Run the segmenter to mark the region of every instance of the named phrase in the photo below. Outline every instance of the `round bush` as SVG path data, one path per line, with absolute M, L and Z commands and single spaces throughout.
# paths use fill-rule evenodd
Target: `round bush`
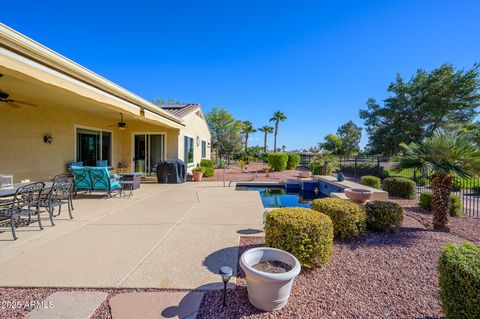
M 204 172 L 203 176 L 206 177 L 210 177 L 214 176 L 214 169 L 210 167 L 202 167 L 204 168 Z
M 439 259 L 438 265 L 440 293 L 440 297 L 443 310 L 447 318 L 480 318 L 480 246 L 470 242 L 466 242 L 462 244 L 450 244 L 445 246 Z
M 288 158 L 287 165 L 287 169 L 296 169 L 300 162 L 300 155 L 296 154 L 287 154 Z
M 383 187 L 384 190 L 387 191 L 390 196 L 396 196 L 401 198 L 410 199 L 415 199 L 416 195 L 416 183 L 409 179 L 397 177 L 387 178 L 384 180 Z
M 393 231 L 397 228 L 401 227 L 403 220 L 403 211 L 401 207 L 398 203 L 393 202 L 379 201 L 373 201 L 366 203 L 365 208 L 367 218 L 367 228 L 376 231 Z
M 366 215 L 364 209 L 361 205 L 355 203 L 348 200 L 333 198 L 323 198 L 314 200 L 312 205 L 312 209 L 325 214 L 329 216 L 332 220 L 334 228 L 334 236 L 337 238 L 344 238 L 355 237 L 364 234 L 366 230 Z
M 268 162 L 274 171 L 284 171 L 287 167 L 288 159 L 288 155 L 283 153 L 272 153 L 268 155 Z
M 212 168 L 214 167 L 214 163 L 213 160 L 206 159 L 202 159 L 200 163 L 200 165 L 201 167 Z
M 284 250 L 294 255 L 299 261 L 303 267 L 312 268 L 317 267 L 326 263 L 330 260 L 333 252 L 333 225 L 330 218 L 324 214 L 305 208 L 278 208 L 267 213 L 265 221 L 265 240 L 266 246 L 272 247 Z
M 367 175 L 366 176 L 362 176 L 360 180 L 360 184 L 374 188 L 379 189 L 381 188 L 381 179 L 375 176 Z
M 461 199 L 458 195 L 452 194 L 450 194 L 450 200 L 451 204 L 449 214 L 454 217 L 458 217 L 462 216 L 463 212 L 462 211 L 462 203 Z M 419 206 L 424 209 L 428 211 L 432 211 L 432 201 L 433 195 L 431 191 L 427 191 L 420 194 L 419 202 Z

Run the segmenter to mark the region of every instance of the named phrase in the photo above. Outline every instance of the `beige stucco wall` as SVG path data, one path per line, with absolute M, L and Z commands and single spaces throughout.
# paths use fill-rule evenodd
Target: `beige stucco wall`
M 108 130 L 112 132 L 112 163 L 116 167 L 119 161 L 126 163 L 131 169 L 132 132 L 162 132 L 166 133 L 167 146 L 166 151 L 167 158 L 177 158 L 178 129 L 173 129 L 132 119 L 126 121 L 129 127 L 124 131 L 110 126 L 118 121 L 117 113 L 113 113 L 109 116 L 53 103 L 37 102 L 37 107 L 25 106 L 14 108 L 4 105 L 0 105 L 0 174 L 13 174 L 15 182 L 25 179 L 36 180 L 42 180 L 66 171 L 66 164 L 74 160 L 75 150 L 75 125 Z M 44 143 L 43 136 L 49 132 L 53 137 L 53 144 Z
M 188 136 L 194 139 L 194 163 L 189 165 L 188 170 L 189 171 L 198 164 L 199 164 L 202 158 L 201 155 L 201 141 L 199 145 L 196 144 L 197 136 L 202 140 L 207 142 L 206 157 L 203 158 L 210 159 L 211 157 L 211 148 L 209 145 L 211 141 L 211 135 L 209 131 L 207 123 L 204 119 L 197 115 L 197 111 L 196 111 L 189 114 L 183 118 L 185 124 L 184 128 L 180 130 L 180 134 L 178 138 L 178 152 L 180 160 L 184 160 L 184 137 Z

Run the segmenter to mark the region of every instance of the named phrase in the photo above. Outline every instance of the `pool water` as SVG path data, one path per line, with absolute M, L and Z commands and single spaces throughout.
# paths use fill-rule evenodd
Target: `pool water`
M 327 197 L 326 195 L 321 193 L 315 194 L 315 192 L 290 191 L 289 189 L 288 193 L 284 187 L 265 187 L 243 186 L 237 186 L 235 190 L 244 191 L 255 191 L 259 192 L 264 208 L 289 207 L 301 207 L 310 208 L 312 203 L 314 199 Z

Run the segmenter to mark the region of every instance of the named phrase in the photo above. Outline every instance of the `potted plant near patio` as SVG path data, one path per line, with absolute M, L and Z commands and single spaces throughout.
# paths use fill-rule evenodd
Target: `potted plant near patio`
M 204 170 L 205 169 L 201 167 L 197 167 L 192 170 L 192 172 L 194 181 L 201 182 L 203 177 Z
M 286 305 L 289 297 L 294 279 L 300 273 L 301 267 L 299 261 L 294 256 L 289 253 L 279 249 L 267 247 L 257 247 L 249 250 L 242 254 L 240 261 L 240 265 L 246 276 L 248 295 L 250 302 L 257 308 L 264 311 L 272 311 L 280 309 Z

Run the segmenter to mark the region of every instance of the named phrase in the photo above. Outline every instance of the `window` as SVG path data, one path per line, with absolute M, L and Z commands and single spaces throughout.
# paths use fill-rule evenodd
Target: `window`
M 184 139 L 184 159 L 185 163 L 189 164 L 194 162 L 194 139 L 187 136 L 185 136 Z
M 205 158 L 206 156 L 206 150 L 207 144 L 206 146 L 206 141 L 202 141 L 201 144 L 201 154 L 202 158 Z
M 86 166 L 96 166 L 96 162 L 99 160 L 106 160 L 109 167 L 112 163 L 111 159 L 112 149 L 112 136 L 111 132 L 80 128 L 76 128 L 76 139 L 77 143 L 76 148 L 76 162 L 82 162 Z

